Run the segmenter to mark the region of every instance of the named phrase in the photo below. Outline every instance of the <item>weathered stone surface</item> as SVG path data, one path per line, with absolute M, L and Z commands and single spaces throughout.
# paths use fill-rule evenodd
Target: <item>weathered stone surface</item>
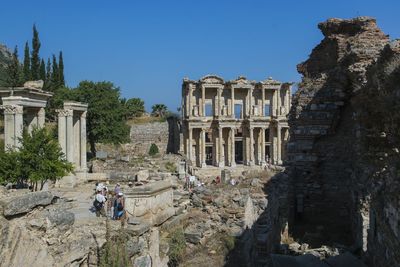
M 142 171 L 138 171 L 136 175 L 137 181 L 144 181 L 148 179 L 149 177 L 149 170 L 140 170 Z
M 24 83 L 24 87 L 30 89 L 42 90 L 44 84 L 43 80 L 39 80 L 35 81 L 28 81 Z
M 136 267 L 152 267 L 152 263 L 151 258 L 149 255 L 144 255 L 146 256 L 141 256 L 134 259 L 133 266 Z
M 26 194 L 19 196 L 12 197 L 0 200 L 0 204 L 3 208 L 3 212 L 4 216 L 13 216 L 29 212 L 34 208 L 38 206 L 45 206 L 50 205 L 54 197 L 51 193 L 47 191 L 46 192 L 40 191 L 42 192 L 34 192 Z

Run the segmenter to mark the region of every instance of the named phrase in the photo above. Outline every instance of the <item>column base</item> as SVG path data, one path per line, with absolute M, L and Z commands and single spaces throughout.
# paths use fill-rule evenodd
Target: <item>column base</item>
M 249 166 L 254 166 L 254 164 L 255 166 L 254 161 L 249 161 L 245 164 Z
M 218 165 L 218 167 L 223 168 L 221 167 L 225 167 L 225 166 L 224 162 L 219 162 Z
M 260 161 L 259 165 L 262 166 L 266 166 L 266 162 L 264 161 Z
M 236 163 L 234 162 L 230 164 L 230 167 L 236 167 Z
M 200 167 L 203 168 L 207 167 L 206 163 L 204 162 L 202 163 L 201 163 Z

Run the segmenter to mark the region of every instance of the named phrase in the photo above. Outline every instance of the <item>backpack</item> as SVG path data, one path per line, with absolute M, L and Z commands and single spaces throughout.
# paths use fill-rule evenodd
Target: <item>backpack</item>
M 93 203 L 93 207 L 94 206 L 96 210 L 100 210 L 103 206 L 103 204 L 96 199 L 95 199 Z

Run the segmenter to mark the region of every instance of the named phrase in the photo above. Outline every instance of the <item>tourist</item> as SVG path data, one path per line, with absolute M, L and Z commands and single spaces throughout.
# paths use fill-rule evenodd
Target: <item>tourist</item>
M 121 188 L 119 183 L 117 183 L 114 189 L 115 196 L 116 196 L 121 192 Z
M 129 188 L 132 188 L 133 187 L 133 183 L 131 182 L 128 183 Z
M 105 209 L 104 207 L 106 202 L 106 198 L 103 194 L 103 189 L 98 188 L 100 189 L 98 190 L 97 191 L 97 195 L 96 193 L 95 199 L 93 203 L 93 205 L 95 208 L 96 212 L 96 216 L 99 217 L 101 216 L 106 217 Z
M 125 206 L 123 194 L 122 192 L 119 192 L 114 201 L 114 219 L 116 220 L 120 220 L 123 216 L 125 212 Z

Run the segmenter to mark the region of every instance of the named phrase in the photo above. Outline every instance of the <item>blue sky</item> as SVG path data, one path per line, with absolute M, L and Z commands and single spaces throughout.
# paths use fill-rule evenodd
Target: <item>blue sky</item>
M 33 23 L 37 24 L 42 44 L 41 55 L 46 58 L 62 49 L 64 56 L 66 81 L 69 86 L 76 86 L 81 80 L 110 81 L 121 88 L 122 96 L 127 98 L 138 97 L 144 99 L 148 110 L 154 103 L 165 103 L 174 112 L 180 104 L 182 78 L 187 77 L 196 80 L 207 74 L 217 74 L 228 80 L 242 75 L 255 80 L 262 80 L 270 76 L 283 81 L 299 81 L 300 77 L 296 70 L 296 65 L 307 58 L 313 47 L 321 41 L 322 35 L 317 27 L 318 23 L 332 17 L 349 18 L 364 15 L 376 17 L 381 28 L 394 39 L 400 37 L 400 1 L 396 0 L 377 1 L 367 0 L 337 0 L 333 1 L 319 0 L 246 0 L 157 0 L 137 1 L 129 0 L 112 1 L 94 0 L 55 0 L 19 1 L 3 1 L 0 19 L 0 42 L 12 48 L 17 44 L 22 55 L 25 40 L 31 40 Z

